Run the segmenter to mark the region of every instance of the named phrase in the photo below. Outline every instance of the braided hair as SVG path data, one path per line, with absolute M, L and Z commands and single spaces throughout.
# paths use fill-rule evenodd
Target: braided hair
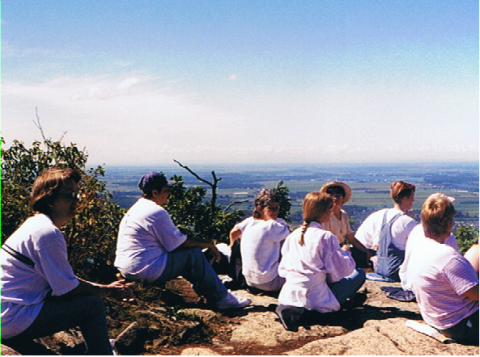
M 301 227 L 301 232 L 300 237 L 298 243 L 302 246 L 304 243 L 304 235 L 310 223 L 314 221 L 316 222 L 320 222 L 320 220 L 333 206 L 333 201 L 329 194 L 325 193 L 316 192 L 312 192 L 307 194 L 304 200 L 302 208 L 303 212 L 303 223 Z

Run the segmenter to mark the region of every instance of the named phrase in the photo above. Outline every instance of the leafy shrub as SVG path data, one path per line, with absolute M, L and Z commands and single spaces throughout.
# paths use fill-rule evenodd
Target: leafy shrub
M 478 243 L 479 232 L 478 228 L 473 228 L 475 227 L 469 226 L 461 225 L 453 232 L 458 242 L 459 247 L 459 251 L 463 256 L 467 250 L 473 245 Z
M 165 207 L 171 216 L 174 223 L 187 237 L 201 241 L 211 241 L 217 243 L 226 243 L 229 239 L 229 232 L 233 227 L 243 216 L 243 212 L 236 210 L 229 212 L 223 211 L 220 205 L 211 205 L 211 202 L 204 202 L 206 196 L 207 190 L 200 186 L 186 188 L 182 176 L 174 176 L 170 179 L 177 181 L 177 184 L 171 186 L 169 202 Z
M 2 202 L 1 239 L 2 244 L 32 213 L 29 207 L 29 197 L 34 181 L 39 174 L 52 167 L 75 168 L 81 171 L 84 175 L 79 187 L 81 199 L 78 205 L 78 216 L 62 228 L 67 244 L 70 264 L 80 277 L 103 282 L 110 282 L 115 276 L 115 270 L 112 264 L 115 252 L 115 245 L 119 224 L 124 212 L 117 204 L 111 201 L 112 196 L 106 188 L 106 184 L 99 179 L 104 176 L 105 171 L 101 166 L 86 170 L 86 164 L 88 155 L 72 143 L 68 146 L 64 146 L 61 142 L 46 140 L 42 143 L 38 141 L 34 142 L 31 148 L 27 148 L 22 142 L 15 140 L 9 149 L 2 151 L 2 170 L 1 175 L 2 185 L 1 190 Z

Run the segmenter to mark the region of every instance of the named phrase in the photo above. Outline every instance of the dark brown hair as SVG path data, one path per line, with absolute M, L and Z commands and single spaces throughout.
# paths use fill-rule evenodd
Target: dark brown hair
M 254 209 L 252 213 L 252 216 L 257 219 L 261 217 L 261 213 L 257 210 L 258 205 L 262 208 L 263 208 L 267 206 L 272 202 L 279 202 L 279 198 L 277 194 L 272 190 L 268 189 L 262 189 L 258 195 L 256 197 L 254 204 Z
M 50 204 L 56 199 L 61 188 L 67 180 L 72 180 L 77 184 L 80 182 L 82 175 L 80 171 L 68 168 L 52 168 L 44 172 L 35 179 L 30 197 L 30 207 L 35 212 L 49 214 L 50 212 Z

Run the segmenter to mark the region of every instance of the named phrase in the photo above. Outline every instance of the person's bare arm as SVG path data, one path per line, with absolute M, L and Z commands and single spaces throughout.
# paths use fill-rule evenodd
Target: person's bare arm
M 236 225 L 230 232 L 229 236 L 230 240 L 230 247 L 232 247 L 235 240 L 239 238 L 241 236 L 242 232 Z
M 177 248 L 178 249 L 182 249 L 198 247 L 202 249 L 207 249 L 211 250 L 215 257 L 215 261 L 218 262 L 221 260 L 221 254 L 213 243 L 209 242 L 205 242 L 199 241 L 193 239 L 187 238 L 188 239 Z
M 131 288 L 132 283 L 128 283 L 124 280 L 115 281 L 107 285 L 103 284 L 99 284 L 87 281 L 79 278 L 80 284 L 74 289 L 68 292 L 66 295 L 90 294 L 102 297 L 112 297 L 121 300 L 135 301 L 135 297 Z
M 475 301 L 479 301 L 479 285 L 477 284 L 472 288 L 465 292 L 464 295 L 471 299 Z

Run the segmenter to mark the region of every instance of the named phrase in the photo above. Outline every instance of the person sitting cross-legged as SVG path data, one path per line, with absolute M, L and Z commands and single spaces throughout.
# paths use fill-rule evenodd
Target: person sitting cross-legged
M 139 186 L 143 193 L 142 197 L 130 208 L 120 223 L 116 253 L 115 265 L 125 278 L 135 281 L 147 282 L 155 285 L 162 286 L 168 281 L 181 276 L 192 283 L 192 287 L 199 296 L 204 296 L 209 304 L 220 310 L 245 307 L 250 304 L 251 300 L 234 295 L 227 290 L 210 265 L 203 254 L 202 249 L 209 248 L 219 261 L 220 253 L 213 243 L 202 242 L 191 239 L 182 234 L 172 221 L 170 215 L 161 205 L 168 203 L 169 193 L 169 186 L 176 182 L 167 180 L 163 174 L 155 172 L 149 172 L 140 179 Z

